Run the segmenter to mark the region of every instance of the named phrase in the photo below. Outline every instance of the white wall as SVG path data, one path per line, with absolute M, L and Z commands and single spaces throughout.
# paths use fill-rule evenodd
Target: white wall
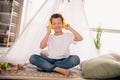
M 89 25 L 92 27 L 97 27 L 99 24 L 103 25 L 101 26 L 105 28 L 120 29 L 120 0 L 85 0 L 85 11 L 87 16 L 88 22 L 89 20 Z

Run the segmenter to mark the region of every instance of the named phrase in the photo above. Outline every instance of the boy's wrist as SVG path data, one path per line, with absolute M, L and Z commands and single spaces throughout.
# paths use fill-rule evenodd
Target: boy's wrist
M 75 30 L 71 27 L 69 27 L 69 31 L 73 32 L 71 31 Z

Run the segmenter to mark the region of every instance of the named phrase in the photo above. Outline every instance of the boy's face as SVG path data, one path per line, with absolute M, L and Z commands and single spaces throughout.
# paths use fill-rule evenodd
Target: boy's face
M 62 19 L 58 17 L 59 18 L 54 18 L 52 19 L 52 23 L 53 29 L 55 32 L 56 33 L 62 32 L 62 26 L 63 22 L 62 24 Z

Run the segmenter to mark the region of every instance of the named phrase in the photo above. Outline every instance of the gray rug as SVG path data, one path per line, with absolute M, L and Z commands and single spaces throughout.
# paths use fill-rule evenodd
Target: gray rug
M 6 72 L 2 71 L 2 73 L 0 75 L 0 79 L 5 79 L 3 80 L 8 79 L 13 79 L 17 80 L 15 79 L 28 80 L 34 80 L 32 79 L 37 80 L 87 80 L 83 78 L 81 74 L 81 72 L 79 68 L 76 68 L 70 69 L 70 75 L 67 77 L 59 73 L 54 72 L 50 73 L 44 72 L 40 70 L 37 70 L 35 67 L 27 66 L 22 70 L 17 71 L 19 72 Z

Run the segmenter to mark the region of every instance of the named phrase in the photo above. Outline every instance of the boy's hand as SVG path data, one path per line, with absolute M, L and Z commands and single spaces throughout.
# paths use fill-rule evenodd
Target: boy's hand
M 51 32 L 51 30 L 49 26 L 47 26 L 47 30 L 50 34 Z
M 71 28 L 71 27 L 68 23 L 65 28 L 66 30 L 70 30 Z

